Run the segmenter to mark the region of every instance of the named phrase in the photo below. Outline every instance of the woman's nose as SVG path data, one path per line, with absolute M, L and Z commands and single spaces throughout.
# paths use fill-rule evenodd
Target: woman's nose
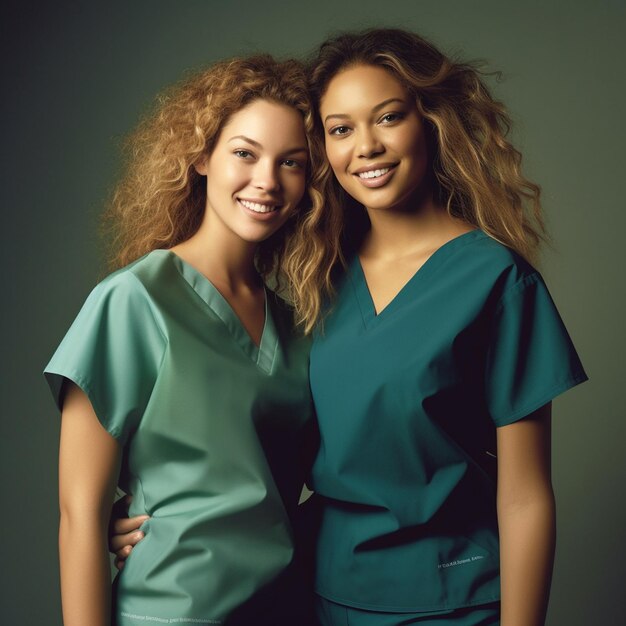
M 259 162 L 255 170 L 253 183 L 255 187 L 270 192 L 277 191 L 280 187 L 280 182 L 276 166 L 273 164 Z
M 384 152 L 384 146 L 374 131 L 365 129 L 358 132 L 357 141 L 358 156 L 365 158 L 370 158 L 383 152 Z

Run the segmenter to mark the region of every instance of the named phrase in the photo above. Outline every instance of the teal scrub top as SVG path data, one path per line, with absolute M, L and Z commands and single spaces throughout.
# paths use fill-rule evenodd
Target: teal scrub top
M 525 260 L 478 229 L 457 237 L 436 251 L 380 314 L 376 314 L 358 257 L 354 257 L 338 285 L 338 293 L 311 350 L 311 385 L 322 442 L 312 470 L 312 488 L 322 496 L 321 524 L 317 548 L 316 591 L 327 599 L 358 608 L 395 612 L 431 612 L 493 602 L 500 597 L 496 491 L 495 428 L 518 421 L 587 377 L 541 276 Z
M 134 548 L 114 587 L 114 623 L 126 626 L 149 623 L 221 624 L 288 568 L 293 558 L 291 515 L 297 506 L 306 468 L 299 469 L 301 443 L 313 417 L 308 378 L 309 340 L 294 334 L 291 312 L 279 298 L 266 289 L 266 316 L 260 347 L 254 344 L 226 300 L 206 278 L 171 252 L 159 249 L 106 278 L 92 292 L 44 372 L 58 405 L 64 378 L 73 381 L 86 393 L 102 426 L 123 445 L 121 486 L 134 495 L 129 515 L 148 514 L 152 518 L 144 524 L 145 539 Z

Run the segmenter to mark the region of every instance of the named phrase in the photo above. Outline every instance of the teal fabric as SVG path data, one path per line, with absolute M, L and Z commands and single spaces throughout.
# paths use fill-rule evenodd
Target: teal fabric
M 322 497 L 321 524 L 317 550 L 316 591 L 333 602 L 374 611 L 429 612 L 488 603 L 499 600 L 499 558 L 495 495 L 495 428 L 521 419 L 565 390 L 585 380 L 586 375 L 541 276 L 519 256 L 478 230 L 460 236 L 438 249 L 378 316 L 375 311 L 359 261 L 356 255 L 338 285 L 338 294 L 311 351 L 311 386 L 319 423 L 321 446 L 313 468 L 311 486 Z
M 368 611 L 334 603 L 318 595 L 315 608 L 319 626 L 500 626 L 500 604 L 496 603 L 454 610 L 446 610 L 435 613 L 393 613 Z
M 64 379 L 73 380 L 88 396 L 103 427 L 124 445 L 121 485 L 134 495 L 130 515 L 146 513 L 152 517 L 143 527 L 147 536 L 132 552 L 114 587 L 114 623 L 126 626 L 151 622 L 211 624 L 231 620 L 253 596 L 284 574 L 293 559 L 291 516 L 297 506 L 305 469 L 299 466 L 301 445 L 313 418 L 308 379 L 309 340 L 295 335 L 290 310 L 271 291 L 266 291 L 266 319 L 260 347 L 254 345 L 230 306 L 206 278 L 170 251 L 157 250 L 107 278 L 93 291 L 44 372 L 58 404 Z

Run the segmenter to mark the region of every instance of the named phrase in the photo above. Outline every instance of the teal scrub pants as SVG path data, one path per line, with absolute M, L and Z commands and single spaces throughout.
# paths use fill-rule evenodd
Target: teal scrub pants
M 316 614 L 321 626 L 500 626 L 500 603 L 498 602 L 472 607 L 464 608 L 426 615 L 418 613 L 390 613 L 369 611 L 338 604 L 321 597 L 316 596 Z

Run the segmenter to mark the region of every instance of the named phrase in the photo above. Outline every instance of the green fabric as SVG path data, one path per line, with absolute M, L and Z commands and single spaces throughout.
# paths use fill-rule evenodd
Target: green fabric
M 304 469 L 299 471 L 299 450 L 313 413 L 308 381 L 309 340 L 294 335 L 290 311 L 272 292 L 266 292 L 266 320 L 260 347 L 256 348 L 229 305 L 207 279 L 171 252 L 158 250 L 108 277 L 93 291 L 45 371 L 57 403 L 64 378 L 73 380 L 86 392 L 103 427 L 124 445 L 121 485 L 134 495 L 130 515 L 148 513 L 152 518 L 143 526 L 147 537 L 135 547 L 115 585 L 115 622 L 124 626 L 153 622 L 210 624 L 223 620 L 287 568 L 293 553 L 290 517 L 298 503 Z
M 562 392 L 587 378 L 540 274 L 514 253 L 477 229 L 452 240 L 434 253 L 385 309 L 377 316 L 357 256 L 338 285 L 338 295 L 312 347 L 310 373 L 322 444 L 312 471 L 312 488 L 322 496 L 321 526 L 317 550 L 316 591 L 339 604 L 381 611 L 433 611 L 488 603 L 499 599 L 499 559 L 495 496 L 495 429 L 526 416 Z

